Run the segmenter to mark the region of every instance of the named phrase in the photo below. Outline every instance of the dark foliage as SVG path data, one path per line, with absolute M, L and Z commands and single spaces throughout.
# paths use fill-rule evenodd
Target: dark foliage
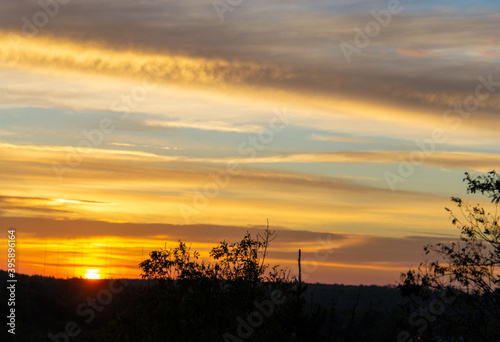
M 16 315 L 17 321 L 15 338 L 3 329 L 1 341 L 51 341 L 47 334 L 63 332 L 68 322 L 74 321 L 82 332 L 67 340 L 72 342 L 103 341 L 187 341 L 191 340 L 206 341 L 224 341 L 224 334 L 229 333 L 237 337 L 238 316 L 244 319 L 255 310 L 254 300 L 261 304 L 270 298 L 271 285 L 262 284 L 257 289 L 249 287 L 245 294 L 235 290 L 222 296 L 220 286 L 214 281 L 197 281 L 169 293 L 165 292 L 170 286 L 153 286 L 150 280 L 117 280 L 115 288 L 123 284 L 123 291 L 114 295 L 111 302 L 100 311 L 95 311 L 95 318 L 87 324 L 88 315 L 80 316 L 76 309 L 89 298 L 96 298 L 100 292 L 109 288 L 109 280 L 57 279 L 47 277 L 18 275 L 16 298 Z M 396 306 L 401 301 L 397 289 L 391 287 L 308 284 L 299 299 L 296 282 L 273 284 L 284 293 L 294 294 L 287 301 L 279 305 L 251 335 L 242 341 L 363 341 L 382 342 L 395 340 L 397 333 Z M 6 302 L 1 302 L 2 312 L 8 312 Z M 1 279 L 5 281 L 8 272 L 0 271 Z M 8 297 L 3 287 L 0 292 L 3 298 Z
M 473 177 L 466 172 L 467 193 L 479 193 L 491 199 L 494 206 L 493 215 L 480 205 L 471 205 L 464 202 L 461 198 L 455 197 L 451 199 L 457 206 L 459 214 L 447 208 L 451 215 L 452 224 L 461 230 L 460 241 L 424 247 L 425 252 L 432 260 L 422 265 L 416 270 L 410 270 L 402 275 L 400 287 L 402 294 L 412 299 L 403 309 L 415 318 L 406 328 L 423 341 L 436 341 L 436 336 L 446 336 L 467 341 L 498 341 L 500 334 L 500 277 L 498 273 L 500 262 L 500 231 L 497 212 L 500 196 L 500 176 L 493 170 L 487 174 Z M 427 313 L 422 312 L 427 309 Z
M 269 244 L 275 234 L 268 229 L 254 240 L 248 233 L 239 243 L 221 243 L 211 250 L 212 263 L 200 261 L 200 255 L 181 242 L 173 248 L 153 251 L 148 259 L 140 263 L 145 280 L 112 280 L 56 279 L 49 277 L 17 275 L 17 324 L 14 338 L 3 331 L 2 340 L 25 341 L 135 341 L 308 341 L 315 342 L 386 341 L 395 339 L 397 331 L 394 313 L 399 297 L 396 289 L 388 287 L 305 284 L 290 276 L 289 272 L 264 264 Z M 69 322 L 74 322 L 78 330 L 76 336 L 63 337 Z M 5 302 L 1 304 L 3 312 L 9 311 Z M 109 299 L 106 293 L 119 289 Z M 8 273 L 0 272 L 5 282 Z M 3 287 L 2 297 L 9 295 Z M 90 303 L 97 298 L 95 309 Z M 49 333 L 59 337 L 50 340 Z

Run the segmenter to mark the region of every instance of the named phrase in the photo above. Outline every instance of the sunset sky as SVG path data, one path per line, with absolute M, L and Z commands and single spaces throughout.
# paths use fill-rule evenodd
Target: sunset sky
M 271 245 L 268 262 L 286 266 L 296 275 L 297 249 L 302 248 L 307 282 L 358 284 L 394 284 L 400 273 L 421 262 L 423 245 L 457 238 L 446 211 L 451 196 L 461 196 L 476 202 L 484 199 L 465 195 L 464 174 L 500 170 L 499 119 L 500 101 L 500 10 L 496 1 L 363 1 L 164 0 L 31 0 L 0 2 L 0 228 L 17 227 L 18 265 L 20 273 L 51 275 L 61 277 L 83 276 L 92 269 L 107 277 L 139 277 L 138 265 L 152 249 L 173 246 L 180 239 L 205 254 L 220 241 L 239 241 L 248 229 L 255 235 L 269 223 L 279 236 Z M 2 269 L 6 269 L 6 253 L 1 254 Z

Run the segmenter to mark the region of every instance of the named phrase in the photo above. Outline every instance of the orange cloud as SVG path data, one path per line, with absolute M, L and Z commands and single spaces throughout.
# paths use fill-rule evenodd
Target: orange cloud
M 484 172 L 500 168 L 499 153 L 463 152 L 461 151 L 449 152 L 438 151 L 430 153 L 424 153 L 416 147 L 413 152 L 405 151 L 392 151 L 384 150 L 362 151 L 336 151 L 316 153 L 293 154 L 264 157 L 235 159 L 219 158 L 206 158 L 194 159 L 191 161 L 204 162 L 228 162 L 232 160 L 242 164 L 250 163 L 254 164 L 259 163 L 367 163 L 390 164 L 398 164 L 403 160 L 410 160 L 414 152 L 419 154 L 422 158 L 421 163 L 428 166 L 433 166 L 443 168 L 468 169 Z
M 500 50 L 496 49 L 483 49 L 478 52 L 484 57 L 487 58 L 500 58 Z
M 412 48 L 407 48 L 405 49 L 398 49 L 397 52 L 401 55 L 409 56 L 414 57 L 420 57 L 434 55 L 435 53 L 434 51 L 428 50 L 423 50 Z
M 150 53 L 128 50 L 114 50 L 95 43 L 90 43 L 83 45 L 73 41 L 54 38 L 45 38 L 39 37 L 23 41 L 23 45 L 17 46 L 10 44 L 10 37 L 4 32 L 0 31 L 0 43 L 2 50 L 0 57 L 0 65 L 13 69 L 47 72 L 48 71 L 65 74 L 70 72 L 83 73 L 91 73 L 112 76 L 139 78 L 144 79 L 146 74 L 151 88 L 157 83 L 171 82 L 178 84 L 186 84 L 209 85 L 210 87 L 231 85 L 255 81 L 263 78 L 271 80 L 283 80 L 290 77 L 290 72 L 275 65 L 265 66 L 256 63 L 242 62 L 234 62 L 221 59 L 197 58 L 187 56 L 170 54 Z
M 19 231 L 17 248 L 24 256 L 17 268 L 21 273 L 49 275 L 60 277 L 84 276 L 88 269 L 98 270 L 102 277 L 110 278 L 123 277 L 138 278 L 140 273 L 139 262 L 147 258 L 150 251 L 165 247 L 170 248 L 177 244 L 178 239 L 192 244 L 191 248 L 199 251 L 204 259 L 208 257 L 208 251 L 223 239 L 230 241 L 239 241 L 248 230 L 255 237 L 265 226 L 182 225 L 162 224 L 113 223 L 85 220 L 62 220 L 10 217 L 0 217 L 0 225 L 7 227 L 14 227 Z M 297 250 L 301 247 L 303 254 L 303 269 L 309 282 L 375 283 L 385 284 L 397 279 L 400 272 L 419 262 L 423 245 L 446 241 L 454 238 L 443 235 L 431 237 L 422 236 L 380 237 L 367 234 L 331 233 L 300 230 L 290 230 L 284 227 L 276 227 L 277 239 L 273 241 L 268 260 L 270 264 L 278 264 L 291 270 L 292 274 L 296 274 L 296 264 Z M 6 262 L 5 255 L 0 255 L 0 262 Z

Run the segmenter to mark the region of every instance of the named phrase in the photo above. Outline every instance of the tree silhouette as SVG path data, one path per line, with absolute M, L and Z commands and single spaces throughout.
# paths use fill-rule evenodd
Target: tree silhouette
M 275 231 L 269 230 L 269 223 L 264 232 L 254 237 L 248 232 L 240 241 L 233 243 L 223 241 L 209 251 L 210 261 L 201 260 L 199 252 L 191 250 L 190 246 L 180 240 L 174 248 L 166 248 L 153 251 L 149 254 L 149 258 L 140 263 L 141 277 L 150 281 L 152 285 L 143 293 L 139 294 L 134 309 L 118 319 L 114 324 L 122 328 L 117 333 L 123 341 L 181 341 L 310 341 L 319 339 L 323 316 L 318 311 L 306 313 L 306 301 L 301 296 L 304 291 L 286 269 L 280 269 L 278 265 L 271 266 L 265 263 L 270 244 L 276 237 Z M 137 338 L 142 334 L 148 338 Z
M 441 316 L 461 335 L 474 336 L 474 340 L 489 341 L 496 341 L 500 333 L 499 325 L 500 321 L 500 277 L 497 270 L 500 265 L 500 229 L 498 221 L 498 205 L 500 201 L 500 176 L 494 170 L 484 175 L 473 177 L 466 172 L 464 180 L 467 184 L 467 193 L 479 193 L 491 199 L 495 211 L 491 213 L 478 204 L 474 205 L 468 204 L 458 197 L 452 197 L 451 201 L 456 204 L 458 210 L 445 209 L 450 213 L 452 222 L 461 232 L 459 241 L 448 244 L 442 243 L 424 247 L 425 254 L 433 259 L 430 263 L 422 263 L 417 270 L 411 270 L 401 275 L 400 289 L 404 295 L 416 295 L 422 298 L 431 298 L 434 291 L 453 291 L 452 299 Z
M 276 237 L 275 232 L 270 230 L 268 225 L 263 236 L 259 233 L 255 240 L 248 231 L 241 241 L 229 244 L 225 240 L 211 250 L 209 254 L 214 263 L 199 261 L 200 253 L 192 250 L 186 244 L 179 240 L 178 245 L 172 249 L 164 249 L 152 251 L 149 259 L 145 260 L 139 264 L 142 278 L 153 280 L 184 280 L 205 278 L 229 281 L 247 281 L 254 282 L 272 279 L 276 280 L 276 276 L 263 277 L 265 272 L 269 266 L 264 264 L 269 244 Z

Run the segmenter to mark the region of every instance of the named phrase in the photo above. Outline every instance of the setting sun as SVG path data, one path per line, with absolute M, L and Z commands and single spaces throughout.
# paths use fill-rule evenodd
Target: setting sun
M 87 269 L 85 276 L 86 279 L 100 279 L 101 277 L 98 269 Z

